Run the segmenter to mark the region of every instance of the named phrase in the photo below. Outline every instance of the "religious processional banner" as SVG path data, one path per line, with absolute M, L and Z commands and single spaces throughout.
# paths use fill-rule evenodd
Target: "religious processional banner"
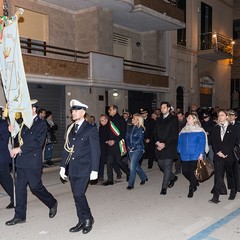
M 32 110 L 28 88 L 23 63 L 20 45 L 19 35 L 18 28 L 18 13 L 15 16 L 5 21 L 4 16 L 2 19 L 2 23 L 0 43 L 0 68 L 3 86 L 4 91 L 7 102 L 7 107 L 9 112 L 9 116 L 10 122 L 14 127 L 14 131 L 11 136 L 16 136 L 19 130 L 19 126 L 15 120 L 15 112 L 21 112 L 22 114 L 24 124 L 29 128 L 30 128 L 33 122 L 32 114 Z M 23 10 L 21 9 L 21 10 L 23 14 Z

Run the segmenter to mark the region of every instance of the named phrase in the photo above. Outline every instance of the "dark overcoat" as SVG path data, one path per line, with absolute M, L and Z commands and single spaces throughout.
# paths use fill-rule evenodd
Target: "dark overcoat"
M 163 118 L 163 116 L 159 117 L 157 120 L 155 127 L 155 134 L 154 132 L 155 144 L 158 140 L 161 143 L 165 143 L 165 148 L 164 148 L 160 151 L 156 149 L 156 158 L 160 160 L 167 159 L 177 159 L 178 155 L 177 153 L 178 133 L 179 129 L 178 122 L 178 118 L 170 113 L 166 118 Z

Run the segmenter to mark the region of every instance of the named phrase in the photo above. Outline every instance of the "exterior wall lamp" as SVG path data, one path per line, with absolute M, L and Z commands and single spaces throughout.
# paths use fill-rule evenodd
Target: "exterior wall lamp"
M 113 93 L 113 97 L 117 97 L 119 95 L 117 91 L 114 91 Z

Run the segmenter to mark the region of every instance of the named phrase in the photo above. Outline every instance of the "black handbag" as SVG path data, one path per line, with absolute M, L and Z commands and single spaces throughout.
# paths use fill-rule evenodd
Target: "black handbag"
M 198 159 L 197 166 L 197 167 L 194 173 L 196 178 L 199 182 L 203 182 L 210 178 L 214 173 L 214 168 L 212 164 L 209 159 L 202 160 Z

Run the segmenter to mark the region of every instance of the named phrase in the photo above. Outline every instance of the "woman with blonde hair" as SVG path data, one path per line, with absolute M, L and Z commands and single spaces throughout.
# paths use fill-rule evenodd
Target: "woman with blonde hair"
M 178 151 L 180 155 L 182 163 L 182 170 L 183 174 L 190 184 L 189 187 L 189 192 L 187 196 L 188 198 L 192 198 L 194 193 L 197 189 L 198 183 L 194 173 L 196 169 L 198 159 L 202 160 L 206 151 L 207 154 L 208 150 L 207 137 L 205 132 L 201 125 L 197 115 L 198 114 L 192 113 L 188 115 L 187 120 L 186 126 L 182 129 L 179 135 L 178 144 Z
M 130 190 L 134 188 L 136 173 L 137 172 L 141 180 L 140 186 L 141 185 L 145 184 L 145 181 L 149 181 L 146 175 L 142 169 L 139 163 L 140 160 L 144 152 L 144 131 L 145 129 L 144 124 L 144 120 L 142 116 L 137 113 L 133 115 L 132 121 L 132 125 L 128 127 L 126 135 L 126 142 L 130 159 L 130 174 L 128 182 L 128 186 L 127 189 Z
M 218 118 L 217 125 L 213 128 L 212 133 L 212 145 L 214 153 L 214 166 L 215 172 L 214 181 L 214 185 L 212 190 L 213 196 L 210 202 L 218 204 L 219 200 L 219 195 L 227 195 L 227 190 L 226 186 L 224 182 L 224 177 L 225 171 L 227 178 L 227 185 L 230 190 L 229 200 L 233 200 L 240 189 L 239 176 L 239 168 L 236 160 L 233 155 L 233 149 L 237 141 L 237 129 L 235 125 L 229 124 L 228 117 L 228 113 L 222 109 L 218 113 Z

